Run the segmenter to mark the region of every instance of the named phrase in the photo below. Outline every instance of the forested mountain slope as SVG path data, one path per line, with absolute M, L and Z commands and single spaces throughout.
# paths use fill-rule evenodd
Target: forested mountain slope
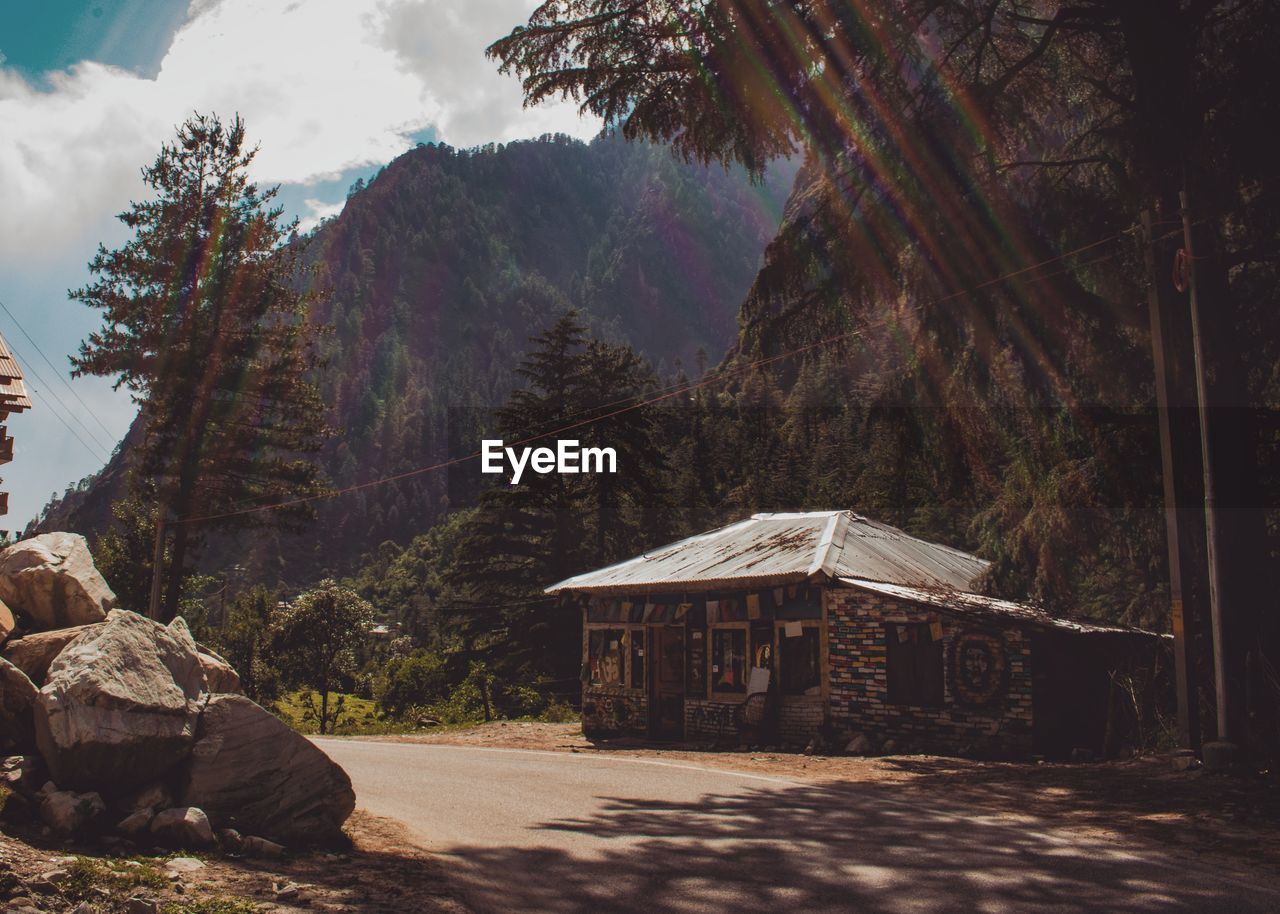
M 794 171 L 786 165 L 755 186 L 742 170 L 684 164 L 663 148 L 603 137 L 587 145 L 562 136 L 466 151 L 424 144 L 393 161 L 365 186 L 358 181 L 342 213 L 302 240 L 308 283 L 319 295 L 315 317 L 333 327 L 321 383 L 335 433 L 321 457 L 327 475 L 340 488 L 399 473 L 443 459 L 450 453 L 449 430 L 469 431 L 517 385 L 513 369 L 531 337 L 567 308 L 578 307 L 595 335 L 630 343 L 661 368 L 718 359 L 735 338 L 737 309 L 757 273 L 762 252 L 776 232 Z M 385 540 L 404 541 L 429 527 L 449 506 L 445 475 L 434 473 L 321 503 L 318 522 L 301 537 L 269 533 L 208 544 L 205 565 L 241 564 L 255 577 L 296 586 L 354 565 L 363 553 Z M 46 508 L 39 529 L 66 528 L 92 533 L 110 522 L 110 503 L 122 495 L 127 445 L 95 482 L 80 486 Z

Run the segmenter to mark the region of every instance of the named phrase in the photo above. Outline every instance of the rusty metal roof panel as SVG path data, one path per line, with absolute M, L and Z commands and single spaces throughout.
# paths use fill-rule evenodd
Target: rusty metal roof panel
M 760 514 L 740 522 L 665 546 L 620 563 L 570 578 L 548 588 L 546 592 L 581 591 L 586 592 L 669 591 L 745 587 L 849 576 L 908 584 L 968 588 L 986 571 L 988 563 L 964 552 L 917 539 L 901 531 L 848 511 Z
M 1132 634 L 1162 637 L 1140 629 L 1057 618 L 1034 606 L 953 589 L 914 587 L 842 576 L 838 582 L 857 588 L 950 611 L 959 615 L 970 615 L 1003 621 L 1015 621 L 1043 627 L 1083 634 L 1097 633 Z

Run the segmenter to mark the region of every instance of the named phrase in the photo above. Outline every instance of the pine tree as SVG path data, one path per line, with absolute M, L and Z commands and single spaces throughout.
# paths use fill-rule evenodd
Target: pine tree
M 215 116 L 196 115 L 185 122 L 142 177 L 155 196 L 133 205 L 119 217 L 135 236 L 116 251 L 101 247 L 89 267 L 95 279 L 71 297 L 103 312 L 103 326 L 87 338 L 74 362 L 76 373 L 112 376 L 140 402 L 146 427 L 139 472 L 155 483 L 158 553 L 171 530 L 170 557 L 160 617 L 173 618 L 193 534 L 214 524 L 284 524 L 306 515 L 304 506 L 217 518 L 221 515 L 316 493 L 321 490 L 316 467 L 304 456 L 318 448 L 324 432 L 319 398 L 308 376 L 314 365 L 314 327 L 308 322 L 309 299 L 295 291 L 293 250 L 285 244 L 291 227 L 280 223 L 281 209 L 272 206 L 275 190 L 260 191 L 247 177 L 256 150 L 246 148 L 244 123 L 238 118 L 226 126 Z

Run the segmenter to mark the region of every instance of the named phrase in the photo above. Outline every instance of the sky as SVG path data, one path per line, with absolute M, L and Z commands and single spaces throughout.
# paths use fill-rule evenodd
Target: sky
M 100 243 L 114 248 L 129 237 L 115 216 L 145 194 L 139 174 L 192 111 L 244 118 L 250 139 L 260 145 L 253 178 L 280 187 L 279 201 L 304 229 L 340 211 L 348 188 L 419 142 L 442 141 L 459 148 L 562 132 L 587 139 L 599 132 L 599 122 L 580 117 L 571 102 L 524 108 L 518 81 L 499 74 L 482 50 L 526 19 L 537 0 L 190 0 L 41 0 L 0 0 L 0 328 L 26 372 L 35 408 L 8 418 L 9 434 L 16 439 L 14 462 L 0 468 L 11 507 L 0 528 L 19 532 L 53 494 L 101 468 L 137 411 L 127 393 L 114 391 L 108 378 L 71 379 L 68 357 L 99 323 L 98 315 L 66 296 L 90 280 L 86 266 Z

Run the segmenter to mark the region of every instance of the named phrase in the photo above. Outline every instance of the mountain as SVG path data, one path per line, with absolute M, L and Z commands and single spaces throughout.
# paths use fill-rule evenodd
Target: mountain
M 594 335 L 633 345 L 663 371 L 718 359 L 736 338 L 738 308 L 756 276 L 765 247 L 776 233 L 795 168 L 786 164 L 757 185 L 743 171 L 684 163 L 664 148 L 603 136 L 588 144 L 557 136 L 467 150 L 423 144 L 396 159 L 366 184 L 354 184 L 343 212 L 301 239 L 306 284 L 318 295 L 315 317 L 332 327 L 327 364 L 319 380 L 336 434 L 319 458 L 335 488 L 345 488 L 438 462 L 454 454 L 519 382 L 513 370 L 531 337 L 567 308 L 579 308 Z M 252 578 L 301 585 L 325 572 L 347 572 L 367 552 L 386 540 L 405 542 L 458 504 L 443 473 L 431 473 L 345 495 L 319 505 L 317 522 L 300 536 L 266 533 L 210 540 L 202 565 L 213 568 L 242 564 Z M 110 524 L 110 503 L 123 493 L 130 437 L 101 474 L 50 505 L 30 530 L 60 528 L 92 533 Z

